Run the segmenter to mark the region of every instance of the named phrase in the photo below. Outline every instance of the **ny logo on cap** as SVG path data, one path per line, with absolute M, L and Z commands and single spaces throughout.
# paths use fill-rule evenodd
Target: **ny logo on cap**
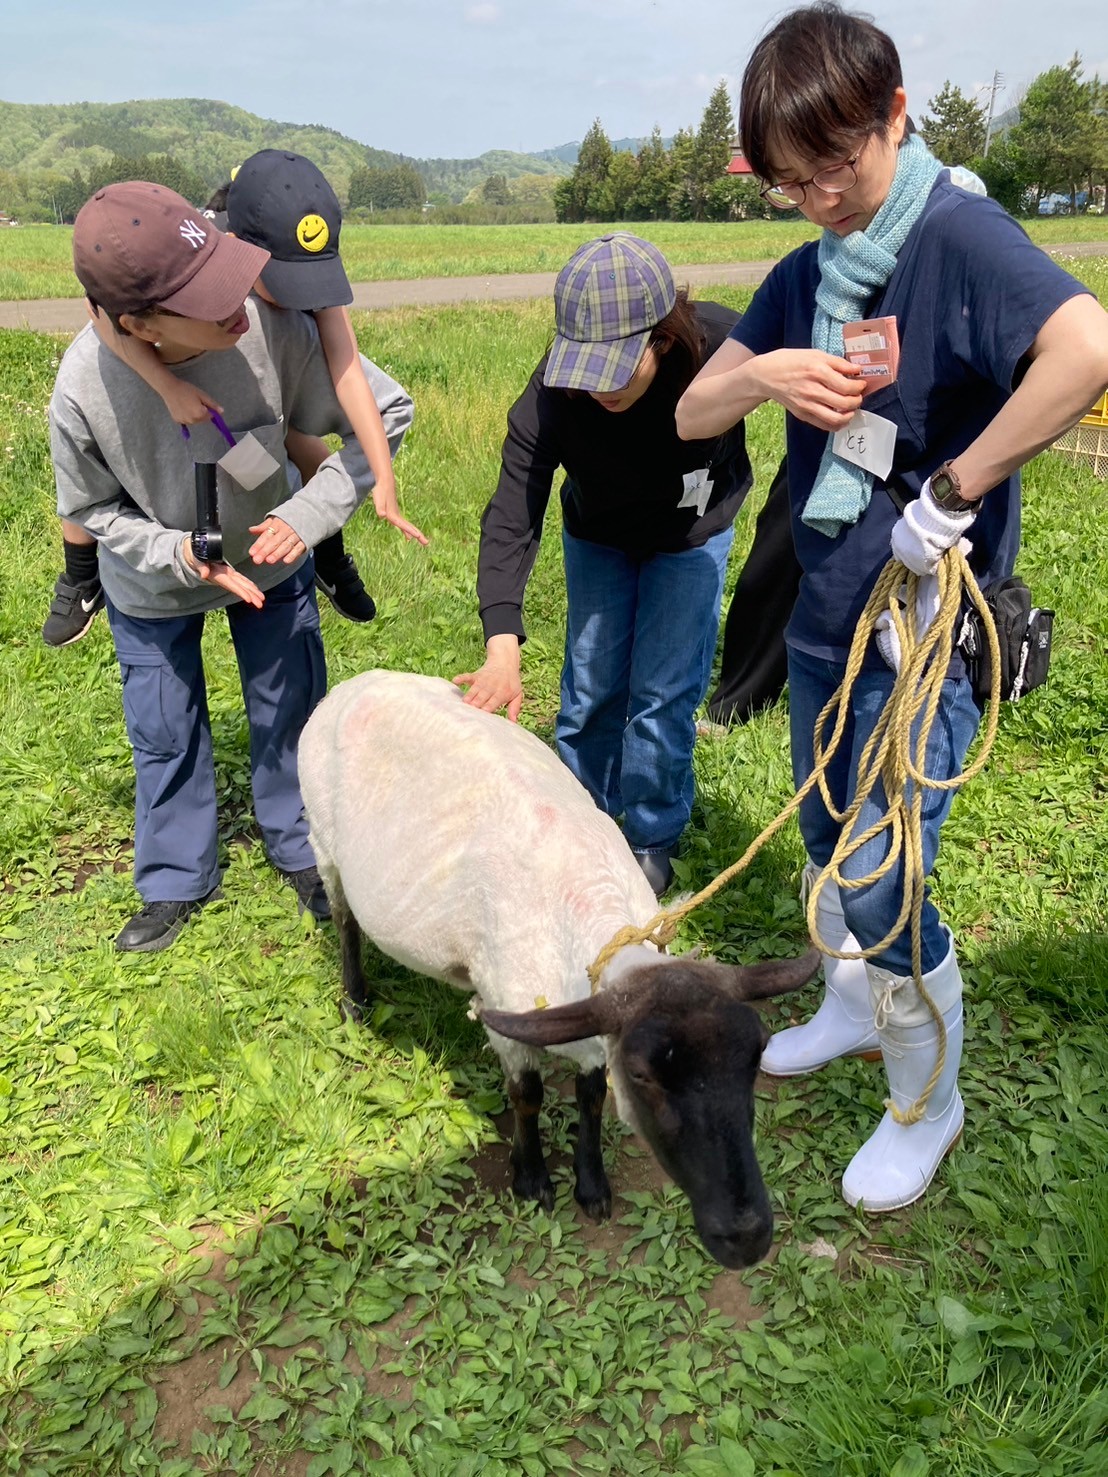
M 198 249 L 207 240 L 207 234 L 198 223 L 190 219 L 186 219 L 179 227 L 179 234 L 192 245 L 193 249 Z

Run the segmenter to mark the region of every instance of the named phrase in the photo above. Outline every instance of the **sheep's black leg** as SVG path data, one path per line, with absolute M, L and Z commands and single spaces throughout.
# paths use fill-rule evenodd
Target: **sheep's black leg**
M 333 902 L 332 907 L 333 915 L 339 934 L 341 948 L 343 995 L 339 1006 L 343 1018 L 358 1022 L 362 1021 L 369 996 L 369 992 L 362 967 L 361 952 L 362 935 L 357 922 L 347 907 L 336 908 Z
M 589 1072 L 578 1073 L 576 1077 L 576 1098 L 579 1110 L 579 1122 L 574 1157 L 575 1176 L 575 1198 L 588 1217 L 597 1220 L 609 1218 L 612 1208 L 611 1188 L 604 1169 L 601 1142 L 601 1122 L 606 1093 L 606 1070 L 602 1067 Z
M 512 1189 L 517 1198 L 534 1200 L 548 1213 L 554 1209 L 554 1188 L 546 1165 L 540 1140 L 538 1118 L 543 1103 L 543 1088 L 540 1074 L 533 1069 L 523 1070 L 517 1079 L 507 1081 L 507 1088 L 514 1112 L 515 1124 L 510 1159 L 513 1172 Z

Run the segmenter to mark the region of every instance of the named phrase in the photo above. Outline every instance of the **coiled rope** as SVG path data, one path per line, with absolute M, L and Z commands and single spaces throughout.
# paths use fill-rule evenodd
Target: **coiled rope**
M 826 955 L 846 959 L 869 959 L 884 950 L 911 921 L 913 982 L 936 1022 L 939 1045 L 936 1067 L 917 1101 L 904 1113 L 890 1099 L 885 1105 L 900 1124 L 919 1122 L 945 1064 L 947 1041 L 942 1015 L 922 983 L 921 924 L 925 891 L 921 815 L 925 790 L 956 790 L 981 773 L 995 741 L 999 717 L 1000 685 L 994 680 L 987 707 L 984 735 L 976 758 L 961 773 L 947 779 L 932 779 L 925 774 L 925 755 L 953 649 L 964 597 L 979 611 L 988 641 L 992 673 L 1000 673 L 999 645 L 992 616 L 963 553 L 956 546 L 947 551 L 938 565 L 939 612 L 922 636 L 917 632 L 916 601 L 920 577 L 891 559 L 880 574 L 855 630 L 842 683 L 821 711 L 814 726 L 814 769 L 786 806 L 751 843 L 741 857 L 690 899 L 658 913 L 642 927 L 625 926 L 603 947 L 587 971 L 594 994 L 605 966 L 624 946 L 646 942 L 663 949 L 674 939 L 681 921 L 736 877 L 817 786 L 830 814 L 842 828 L 831 859 L 814 883 L 807 901 L 807 922 L 814 945 Z M 868 645 L 884 612 L 889 610 L 902 656 L 890 695 L 859 758 L 854 799 L 844 811 L 835 808 L 825 779 L 827 770 L 846 733 L 852 693 Z M 898 917 L 884 938 L 870 948 L 847 952 L 829 948 L 819 935 L 816 918 L 819 896 L 826 885 L 852 889 L 871 886 L 904 859 L 903 897 Z M 844 878 L 841 868 L 859 849 L 887 831 L 889 847 L 882 862 L 866 877 Z M 883 786 L 886 807 L 878 820 L 855 836 L 852 832 L 859 813 L 879 784 Z

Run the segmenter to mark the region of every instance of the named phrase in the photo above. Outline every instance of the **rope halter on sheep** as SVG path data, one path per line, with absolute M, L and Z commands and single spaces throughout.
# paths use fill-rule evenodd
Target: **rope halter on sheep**
M 885 949 L 911 920 L 913 982 L 936 1022 L 939 1045 L 935 1069 L 916 1102 L 904 1113 L 889 1099 L 885 1105 L 901 1125 L 920 1121 L 945 1064 L 947 1041 L 942 1015 L 922 984 L 921 925 L 926 879 L 922 851 L 921 816 L 924 790 L 956 790 L 982 772 L 997 733 L 1000 697 L 998 681 L 992 684 L 984 736 L 976 760 L 958 775 L 944 780 L 928 778 L 924 769 L 927 746 L 956 639 L 955 629 L 965 595 L 980 614 L 987 636 L 993 673 L 1000 672 L 999 646 L 992 616 L 963 553 L 955 546 L 943 556 L 937 572 L 940 600 L 939 613 L 921 637 L 916 632 L 918 576 L 891 559 L 882 571 L 855 630 L 843 682 L 815 720 L 813 771 L 791 800 L 736 861 L 693 897 L 654 916 L 644 927 L 623 927 L 602 949 L 587 971 L 595 994 L 602 970 L 624 946 L 648 941 L 663 950 L 674 938 L 682 920 L 736 877 L 817 786 L 830 814 L 842 828 L 829 864 L 820 873 L 807 899 L 807 920 L 813 943 L 826 955 L 844 959 L 870 959 Z M 854 799 L 844 812 L 833 805 L 825 775 L 846 731 L 852 691 L 877 622 L 889 610 L 902 657 L 890 696 L 860 757 Z M 903 857 L 905 889 L 898 917 L 884 938 L 868 949 L 842 951 L 829 947 L 817 932 L 817 902 L 825 885 L 854 889 L 871 886 Z M 869 841 L 888 831 L 889 849 L 881 864 L 865 877 L 843 878 L 842 865 Z M 880 781 L 888 804 L 880 819 L 856 835 L 851 834 L 860 811 Z

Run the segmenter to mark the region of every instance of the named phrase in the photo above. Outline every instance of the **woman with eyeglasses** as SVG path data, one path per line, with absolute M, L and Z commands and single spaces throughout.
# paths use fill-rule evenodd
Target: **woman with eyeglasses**
M 741 143 L 772 204 L 800 210 L 823 234 L 779 262 L 726 342 L 703 367 L 677 406 L 678 434 L 699 438 L 720 433 L 767 399 L 785 407 L 792 528 L 803 578 L 787 632 L 793 770 L 798 787 L 812 772 L 814 719 L 843 679 L 850 641 L 877 577 L 891 555 L 922 576 L 933 576 L 946 549 L 966 538 L 972 568 L 983 587 L 1011 573 L 1020 537 L 1020 468 L 1080 417 L 1108 383 L 1108 317 L 1087 290 L 1038 249 L 996 203 L 958 188 L 917 135 L 908 135 L 900 62 L 892 39 L 868 21 L 829 3 L 788 13 L 757 45 L 743 77 L 740 110 Z M 800 1075 L 844 1055 L 882 1052 L 892 1100 L 902 1112 L 919 1097 L 938 1062 L 938 1028 L 912 980 L 910 929 L 905 928 L 871 961 L 825 959 L 825 998 L 811 1021 L 772 1037 L 762 1067 L 773 1075 Z M 945 1019 L 948 1051 L 923 1119 L 905 1127 L 888 1112 L 845 1170 L 843 1196 L 870 1211 L 889 1211 L 917 1200 L 962 1132 L 964 1109 L 956 1086 L 962 1039 L 961 981 L 953 939 L 929 898 L 923 911 L 923 984 Z M 820 932 L 832 948 L 876 947 L 895 928 L 904 888 L 899 864 L 871 886 L 821 893 Z M 863 404 L 864 372 L 844 356 L 844 325 L 895 318 L 900 358 L 893 380 L 865 395 L 864 406 L 890 444 L 884 463 L 858 454 L 856 435 L 835 439 Z M 851 800 L 858 761 L 895 678 L 874 641 L 855 687 L 845 755 L 828 774 L 831 797 L 841 811 Z M 940 780 L 958 773 L 980 718 L 958 656 L 949 669 L 927 756 L 927 774 Z M 816 791 L 799 811 L 811 874 L 829 862 L 839 828 Z M 923 799 L 924 864 L 930 873 L 951 792 L 928 790 Z M 843 870 L 849 878 L 871 874 L 888 849 L 881 835 L 857 852 Z M 884 799 L 877 794 L 856 821 L 858 834 L 875 819 Z M 938 607 L 934 578 L 924 582 L 930 618 Z

